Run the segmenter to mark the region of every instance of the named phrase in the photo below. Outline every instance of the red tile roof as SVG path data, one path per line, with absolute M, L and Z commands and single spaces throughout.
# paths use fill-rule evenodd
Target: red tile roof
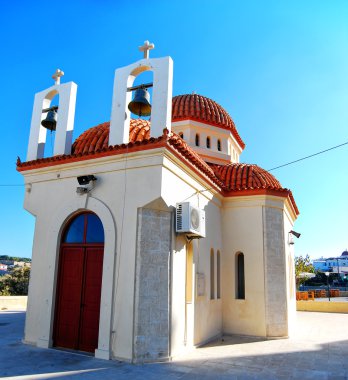
M 283 188 L 280 183 L 272 174 L 254 164 L 232 163 L 225 165 L 210 165 L 212 168 L 215 174 L 220 180 L 224 182 L 227 191 L 243 190 L 250 189 L 271 189 L 278 190 Z
M 103 149 L 108 148 L 109 130 L 110 123 L 108 121 L 93 128 L 88 129 L 79 136 L 73 144 L 71 154 L 76 154 L 93 153 L 99 150 Z M 149 121 L 141 119 L 131 119 L 130 124 L 129 142 L 143 141 L 150 138 L 150 125 Z
M 236 140 L 242 149 L 245 149 L 245 144 L 238 133 L 233 120 L 223 107 L 211 99 L 197 94 L 189 94 L 185 95 L 181 95 L 173 97 L 172 102 L 172 120 L 173 122 L 185 120 L 192 120 L 216 126 L 225 129 L 229 129 Z
M 17 161 L 17 171 L 23 171 L 73 162 L 143 150 L 165 147 L 171 149 L 174 154 L 188 165 L 199 175 L 209 180 L 214 188 L 225 196 L 230 196 L 264 194 L 272 194 L 277 196 L 288 197 L 295 213 L 299 214 L 296 204 L 290 191 L 283 188 L 277 179 L 271 174 L 256 165 L 233 163 L 226 165 L 207 164 L 184 140 L 174 133 L 170 133 L 165 129 L 163 135 L 157 138 L 150 138 L 150 124 L 147 120 L 137 119 L 130 122 L 130 143 L 108 146 L 109 128 L 109 122 L 98 125 L 87 130 L 78 137 L 72 147 L 72 153 L 68 155 L 63 155 L 39 159 L 27 162 Z
M 299 212 L 291 191 L 282 187 L 279 181 L 274 176 L 264 169 L 254 164 L 235 163 L 231 163 L 226 165 L 222 165 L 210 164 L 210 166 L 213 170 L 217 178 L 225 184 L 224 193 L 225 196 L 232 196 L 256 194 L 263 194 L 278 195 L 282 194 L 288 197 L 293 208 L 295 214 L 299 216 Z

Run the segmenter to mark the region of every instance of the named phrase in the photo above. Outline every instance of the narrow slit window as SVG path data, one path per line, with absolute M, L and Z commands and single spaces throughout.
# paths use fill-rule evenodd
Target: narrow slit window
M 221 298 L 221 283 L 220 266 L 221 268 L 220 259 L 220 251 L 217 251 L 216 258 L 216 298 L 219 299 Z
M 217 141 L 217 147 L 218 151 L 221 151 L 221 141 L 219 138 Z
M 196 134 L 195 139 L 195 145 L 198 146 L 200 145 L 200 141 L 199 134 Z
M 214 251 L 215 250 L 211 249 L 210 256 L 210 298 L 212 301 L 215 297 L 215 290 L 214 286 L 215 280 L 214 271 L 215 273 L 214 262 Z
M 220 255 L 220 251 L 217 251 L 217 299 L 220 299 L 221 297 L 221 276 L 220 272 L 221 268 Z
M 237 285 L 237 299 L 245 299 L 245 277 L 244 258 L 244 254 L 242 253 L 238 253 L 237 256 L 237 271 L 236 275 Z
M 210 137 L 207 137 L 206 142 L 206 146 L 209 150 L 211 146 L 210 140 Z

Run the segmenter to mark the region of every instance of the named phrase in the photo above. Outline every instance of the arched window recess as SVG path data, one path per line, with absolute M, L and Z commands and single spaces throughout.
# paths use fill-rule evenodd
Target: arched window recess
M 245 299 L 245 275 L 244 258 L 244 254 L 240 252 L 236 254 L 236 298 L 239 299 Z
M 217 252 L 217 265 L 216 263 L 217 269 L 217 299 L 220 299 L 221 297 L 221 257 L 219 249 Z
M 104 230 L 101 221 L 97 215 L 93 213 L 89 212 L 85 212 L 77 215 L 69 222 L 65 229 L 63 234 L 62 244 L 104 244 Z

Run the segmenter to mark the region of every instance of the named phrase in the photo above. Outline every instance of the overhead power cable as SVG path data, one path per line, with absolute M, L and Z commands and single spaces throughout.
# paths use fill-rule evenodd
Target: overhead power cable
M 11 187 L 24 186 L 24 184 L 0 184 L 0 187 Z
M 338 148 L 348 144 L 348 141 L 344 143 L 338 145 L 324 150 L 310 155 L 293 161 L 287 163 L 273 168 L 266 170 L 269 171 L 270 171 L 278 169 L 307 159 L 324 153 Z M 23 186 L 26 184 L 0 184 L 0 187 L 16 187 Z M 203 190 L 206 191 L 208 190 Z
M 287 163 L 273 168 L 266 170 L 269 171 L 275 170 L 292 164 L 293 164 L 297 162 L 302 161 L 315 156 L 322 154 L 331 150 L 336 149 L 343 146 L 348 144 L 348 142 L 346 142 L 341 144 L 324 150 L 310 155 Z

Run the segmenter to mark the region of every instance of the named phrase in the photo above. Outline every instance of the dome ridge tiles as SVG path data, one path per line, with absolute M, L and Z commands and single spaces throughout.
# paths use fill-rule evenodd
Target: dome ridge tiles
M 187 94 L 183 95 L 179 95 L 172 98 L 172 122 L 183 120 L 193 120 L 231 130 L 232 134 L 242 148 L 246 146 L 245 145 L 239 134 L 231 117 L 223 107 L 213 100 L 204 96 L 196 94 Z

